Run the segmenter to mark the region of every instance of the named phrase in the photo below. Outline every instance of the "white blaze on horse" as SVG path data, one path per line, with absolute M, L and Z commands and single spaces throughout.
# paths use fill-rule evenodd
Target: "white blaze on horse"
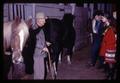
M 10 22 L 4 23 L 4 28 L 3 26 L 4 34 L 4 38 L 3 36 L 4 40 L 3 38 L 4 42 L 3 40 L 4 44 L 4 54 L 8 54 L 9 56 L 9 52 L 5 51 L 9 48 L 13 49 L 12 50 L 12 59 L 13 63 L 21 63 L 19 62 L 23 61 L 22 54 L 21 53 L 28 37 L 29 35 L 29 30 L 27 29 L 29 29 L 27 24 L 26 24 L 24 20 L 20 19 L 17 17 L 15 20 Z

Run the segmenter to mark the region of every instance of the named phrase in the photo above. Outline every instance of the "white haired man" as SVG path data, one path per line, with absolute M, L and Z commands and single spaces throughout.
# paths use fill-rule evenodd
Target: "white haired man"
M 34 27 L 38 29 L 35 30 L 36 38 L 36 42 L 34 54 L 33 58 L 34 62 L 34 79 L 42 79 L 43 80 L 45 76 L 45 67 L 44 58 L 47 56 L 46 52 L 48 52 L 48 51 L 45 40 L 45 36 L 43 30 L 46 20 L 46 17 L 44 13 L 40 12 L 36 14 L 36 27 Z

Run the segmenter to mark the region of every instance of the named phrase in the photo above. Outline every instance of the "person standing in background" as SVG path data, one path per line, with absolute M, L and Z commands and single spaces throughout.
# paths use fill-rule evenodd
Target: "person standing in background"
M 96 65 L 97 59 L 99 60 L 99 64 L 98 68 L 102 67 L 103 60 L 99 57 L 99 51 L 102 39 L 103 25 L 102 21 L 101 20 L 101 16 L 103 15 L 102 11 L 96 11 L 94 14 L 94 19 L 92 21 L 92 28 L 93 34 L 92 35 L 93 39 L 92 46 L 92 52 L 91 61 L 90 65 L 91 67 Z
M 111 23 L 112 20 L 111 19 L 108 15 L 108 17 L 106 16 L 102 16 L 102 21 L 103 21 L 106 28 L 106 29 L 103 34 L 104 35 L 103 38 L 100 50 L 100 54 L 99 54 L 104 60 L 105 68 L 107 76 L 107 79 L 114 79 L 114 77 L 115 65 L 114 65 L 116 62 L 115 58 L 116 48 L 116 39 L 117 41 L 116 36 L 116 27 L 114 27 Z

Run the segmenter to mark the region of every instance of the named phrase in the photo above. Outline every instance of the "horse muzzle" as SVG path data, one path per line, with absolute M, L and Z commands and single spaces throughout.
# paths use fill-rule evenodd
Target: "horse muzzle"
M 22 51 L 13 51 L 12 58 L 12 60 L 14 64 L 18 64 L 23 62 L 23 58 L 21 52 Z

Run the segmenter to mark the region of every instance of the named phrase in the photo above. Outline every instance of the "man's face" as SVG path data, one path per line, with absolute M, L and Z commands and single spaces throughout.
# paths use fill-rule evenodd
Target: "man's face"
M 97 21 L 101 20 L 101 15 L 96 15 L 95 18 Z
M 95 17 L 96 21 L 97 20 L 99 19 L 97 14 Z
M 37 18 L 36 21 L 38 26 L 40 27 L 44 26 L 45 22 L 46 22 L 44 17 L 42 18 Z

